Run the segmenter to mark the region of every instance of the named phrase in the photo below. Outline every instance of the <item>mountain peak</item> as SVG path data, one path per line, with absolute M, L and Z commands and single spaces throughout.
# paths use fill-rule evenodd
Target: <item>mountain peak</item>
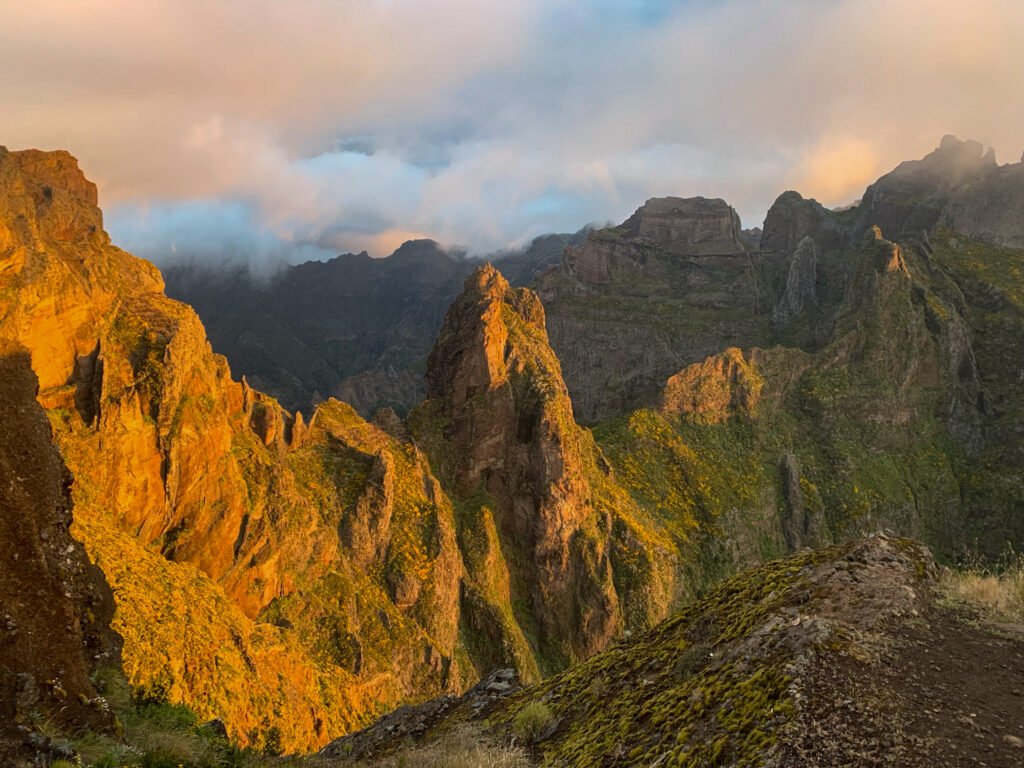
M 512 289 L 505 277 L 489 262 L 475 269 L 465 280 L 463 293 L 455 300 L 446 314 L 444 324 L 428 360 L 427 371 L 427 397 L 445 399 L 450 408 L 459 406 L 479 388 L 497 386 L 506 380 L 511 350 L 506 348 L 512 328 L 522 322 L 543 332 L 544 326 L 543 309 L 535 293 L 527 289 Z M 543 341 L 552 362 L 557 368 L 557 361 L 547 344 L 546 333 Z
M 631 237 L 648 241 L 669 249 L 690 255 L 711 255 L 743 253 L 739 238 L 741 227 L 739 218 L 734 209 L 722 199 L 698 197 L 687 198 L 675 197 L 657 197 L 649 199 L 628 219 L 620 227 Z
M 990 149 L 987 153 L 983 144 L 975 140 L 961 140 L 951 133 L 942 138 L 938 147 L 920 160 L 905 161 L 881 179 L 876 184 L 890 178 L 905 179 L 912 179 L 917 183 L 946 188 L 980 176 L 997 167 L 994 151 Z
M 494 300 L 502 298 L 511 286 L 498 269 L 489 262 L 474 270 L 467 278 L 464 284 L 464 289 L 467 295 L 479 296 Z
M 8 192 L 1 203 L 6 209 L 0 219 L 12 220 L 22 218 L 28 226 L 21 238 L 27 233 L 35 243 L 44 240 L 62 242 L 84 241 L 95 237 L 107 242 L 103 228 L 96 185 L 85 177 L 76 158 L 65 150 L 43 151 L 34 149 L 11 151 L 4 149 L 0 154 L 0 187 Z M 0 228 L 0 252 L 14 240 L 14 235 Z
M 495 529 L 500 551 L 516 553 L 508 565 L 518 595 L 513 596 L 531 607 L 529 617 L 518 617 L 518 632 L 535 635 L 536 655 L 559 667 L 566 658 L 586 655 L 608 644 L 618 625 L 618 599 L 612 582 L 607 541 L 596 536 L 585 547 L 579 543 L 601 528 L 590 502 L 591 490 L 585 469 L 595 462 L 573 417 L 573 412 L 558 360 L 548 343 L 542 306 L 536 294 L 526 288 L 512 288 L 498 270 L 489 264 L 477 268 L 466 281 L 465 290 L 451 306 L 428 362 L 427 389 L 446 426 L 442 452 L 450 469 L 448 480 L 458 497 L 489 500 L 477 512 L 476 529 Z M 581 558 L 578 548 L 590 549 L 586 560 Z

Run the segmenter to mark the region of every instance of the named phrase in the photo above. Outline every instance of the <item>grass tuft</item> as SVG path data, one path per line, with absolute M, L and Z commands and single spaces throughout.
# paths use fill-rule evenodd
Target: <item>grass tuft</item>
M 519 738 L 528 743 L 532 743 L 539 739 L 552 722 L 554 716 L 549 708 L 543 702 L 531 702 L 516 714 L 513 723 L 513 731 Z
M 376 758 L 370 762 L 354 764 L 353 768 L 419 768 L 530 768 L 531 764 L 523 750 L 509 746 L 498 746 L 483 740 L 478 732 L 467 726 L 455 730 L 443 739 L 426 745 L 408 748 L 388 757 Z
M 942 576 L 941 587 L 947 596 L 955 600 L 971 603 L 979 607 L 988 618 L 1007 623 L 1024 623 L 1024 554 L 1014 557 L 1000 569 L 982 565 L 974 565 L 962 570 L 949 570 Z

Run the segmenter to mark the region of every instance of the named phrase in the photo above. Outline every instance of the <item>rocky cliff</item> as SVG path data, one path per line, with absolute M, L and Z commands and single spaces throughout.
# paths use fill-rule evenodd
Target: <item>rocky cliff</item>
M 802 314 L 805 308 L 817 305 L 817 265 L 819 257 L 818 247 L 812 237 L 804 236 L 792 251 L 786 282 L 785 289 L 773 312 L 773 321 L 784 324 Z
M 729 346 L 750 346 L 768 337 L 773 287 L 785 269 L 784 258 L 748 250 L 743 241 L 736 211 L 720 200 L 663 198 L 650 200 L 620 226 L 590 232 L 583 244 L 567 249 L 562 266 L 544 276 L 537 288 L 547 311 L 547 326 L 553 347 L 560 360 L 578 417 L 588 423 L 656 402 L 665 380 L 686 365 L 699 361 Z
M 102 573 L 91 563 L 80 542 L 71 536 L 72 506 L 69 490 L 72 479 L 51 440 L 50 425 L 36 399 L 37 383 L 27 350 L 0 338 L 0 418 L 6 437 L 0 443 L 0 658 L 0 760 L 13 762 L 18 753 L 54 751 L 58 748 L 32 733 L 30 728 L 46 720 L 61 728 L 112 730 L 115 721 L 94 686 L 93 676 L 102 666 L 116 666 L 119 661 L 119 638 L 108 629 L 114 608 L 113 597 Z
M 213 353 L 193 310 L 164 296 L 159 274 L 152 266 L 113 247 L 103 229 L 94 188 L 67 153 L 7 152 L 0 153 L 0 335 L 27 348 L 58 444 L 74 476 L 75 529 L 120 596 L 115 626 L 125 636 L 124 667 L 132 685 L 190 704 L 205 716 L 221 716 L 235 739 L 259 745 L 270 734 L 286 748 L 307 748 L 353 725 L 387 703 L 463 685 L 469 661 L 457 652 L 459 557 L 454 540 L 450 508 L 413 446 L 390 438 L 335 402 L 305 423 L 244 383 L 232 381 L 225 359 Z
M 667 607 L 653 567 L 653 552 L 632 552 L 641 563 L 631 588 L 649 593 L 631 616 L 624 617 L 615 577 L 617 554 L 615 538 L 622 536 L 630 505 L 617 508 L 604 499 L 614 482 L 589 433 L 577 426 L 558 362 L 547 341 L 543 306 L 532 291 L 514 288 L 489 264 L 473 273 L 449 311 L 427 366 L 427 401 L 413 418 L 454 495 L 461 499 L 462 530 L 473 592 L 468 601 L 483 632 L 491 614 L 513 609 L 501 622 L 504 631 L 513 633 L 513 646 L 529 643 L 541 671 L 549 671 L 601 648 L 633 621 L 648 622 Z M 496 563 L 503 584 L 492 585 Z M 496 606 L 496 586 L 502 597 Z
M 721 199 L 708 199 L 700 197 L 686 199 L 668 197 L 650 199 L 628 219 L 621 226 L 626 236 L 637 241 L 651 244 L 672 253 L 689 256 L 741 255 L 745 250 L 741 243 L 742 235 L 739 217 L 733 209 Z

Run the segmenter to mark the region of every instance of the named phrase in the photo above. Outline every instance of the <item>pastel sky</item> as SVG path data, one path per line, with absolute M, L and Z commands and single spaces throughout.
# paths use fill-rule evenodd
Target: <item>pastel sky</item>
M 651 195 L 699 195 L 724 197 L 738 209 L 745 226 L 757 226 L 778 193 L 791 187 L 833 206 L 857 199 L 865 185 L 903 159 L 921 157 L 947 132 L 993 145 L 1001 162 L 1017 161 L 1024 146 L 1024 1 L 1007 0 L 555 0 L 0 0 L 0 142 L 10 147 L 67 148 L 97 183 L 114 241 L 161 264 L 181 257 L 294 261 L 362 250 L 385 256 L 405 239 L 426 236 L 479 253 L 517 246 L 546 231 L 575 231 L 588 222 L 620 221 Z

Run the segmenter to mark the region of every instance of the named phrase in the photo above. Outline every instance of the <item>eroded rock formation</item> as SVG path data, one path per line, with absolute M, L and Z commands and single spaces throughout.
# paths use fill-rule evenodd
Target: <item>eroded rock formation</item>
M 535 623 L 539 652 L 558 658 L 584 657 L 607 644 L 620 624 L 617 594 L 613 586 L 608 544 L 612 520 L 592 507 L 588 471 L 594 460 L 592 444 L 576 425 L 558 362 L 547 343 L 543 308 L 534 292 L 514 288 L 490 265 L 477 270 L 467 280 L 464 291 L 450 309 L 428 364 L 427 389 L 445 424 L 445 450 L 451 458 L 449 479 L 458 497 L 485 497 L 479 513 L 493 515 L 502 551 L 507 553 L 513 604 L 525 599 L 529 615 L 517 617 L 524 630 Z
M 76 531 L 122 597 L 117 623 L 126 638 L 125 671 L 134 686 L 154 688 L 226 722 L 233 739 L 258 744 L 274 728 L 287 749 L 309 748 L 359 721 L 368 708 L 409 695 L 466 685 L 457 655 L 461 566 L 449 504 L 416 451 L 335 404 L 326 404 L 310 425 L 286 412 L 271 398 L 231 378 L 225 359 L 212 352 L 198 317 L 189 307 L 164 297 L 158 270 L 109 244 L 93 186 L 67 152 L 0 152 L 0 335 L 26 347 L 59 445 L 75 477 Z M 166 616 L 159 600 L 181 609 Z M 153 610 L 165 616 L 150 632 Z M 351 664 L 353 648 L 361 648 L 359 664 Z
M 661 410 L 668 415 L 682 415 L 699 423 L 719 423 L 733 415 L 752 416 L 759 401 L 763 380 L 757 369 L 754 354 L 749 361 L 740 349 L 730 348 L 719 354 L 708 358 L 703 362 L 694 364 L 669 378 L 663 391 Z
M 560 360 L 578 417 L 589 422 L 657 402 L 661 388 L 670 375 L 727 347 L 760 344 L 770 332 L 767 314 L 777 297 L 771 296 L 777 273 L 784 269 L 784 256 L 762 254 L 745 246 L 737 214 L 724 200 L 658 198 L 649 201 L 619 226 L 591 232 L 581 245 L 568 248 L 562 266 L 544 276 L 537 288 L 547 311 L 547 329 L 554 349 Z
M 778 323 L 785 323 L 801 314 L 805 308 L 816 305 L 817 301 L 816 289 L 817 273 L 818 249 L 813 239 L 809 236 L 804 236 L 799 242 L 791 257 L 784 292 L 773 312 L 773 320 Z

